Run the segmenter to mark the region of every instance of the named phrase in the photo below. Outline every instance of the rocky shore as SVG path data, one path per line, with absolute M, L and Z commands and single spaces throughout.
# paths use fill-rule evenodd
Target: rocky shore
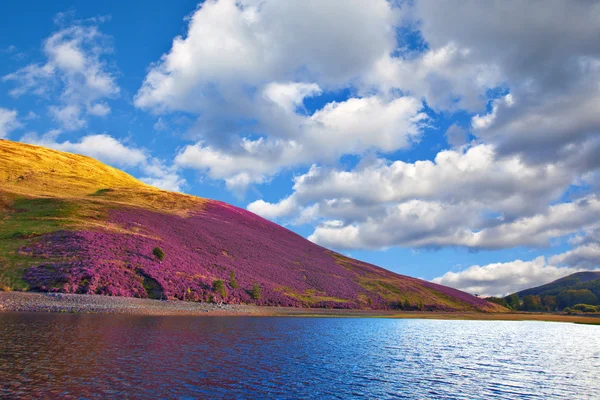
M 144 315 L 260 315 L 259 307 L 243 305 L 235 305 L 174 301 L 166 301 L 146 299 L 92 295 L 86 295 L 51 293 L 0 292 L 0 311 L 27 312 L 52 312 L 75 313 L 98 313 Z
M 424 319 L 467 320 L 543 321 L 556 322 L 567 322 L 600 325 L 600 315 L 571 315 L 540 313 L 493 313 L 471 312 L 409 312 L 312 308 L 272 307 L 175 301 L 170 301 L 108 296 L 48 293 L 18 292 L 0 292 L 0 312 L 43 312 L 66 313 L 95 314 L 94 313 L 163 316 L 280 316 L 311 317 L 360 317 L 383 318 Z

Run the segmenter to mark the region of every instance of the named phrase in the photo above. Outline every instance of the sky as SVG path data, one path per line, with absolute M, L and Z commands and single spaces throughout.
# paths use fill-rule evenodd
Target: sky
M 502 295 L 548 282 L 577 271 L 600 268 L 600 3 L 585 1 L 411 1 L 355 0 L 274 0 L 84 1 L 65 0 L 26 2 L 8 0 L 0 5 L 0 138 L 36 144 L 95 157 L 157 187 L 229 202 L 276 222 L 321 245 L 402 274 L 418 277 L 481 295 Z

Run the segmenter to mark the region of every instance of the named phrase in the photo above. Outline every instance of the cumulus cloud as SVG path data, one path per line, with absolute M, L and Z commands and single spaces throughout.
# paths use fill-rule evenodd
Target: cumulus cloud
M 565 265 L 576 268 L 587 269 L 600 268 L 600 242 L 598 243 L 592 243 L 580 246 L 561 254 L 553 256 L 549 259 L 549 262 L 556 265 Z
M 146 150 L 133 146 L 129 146 L 121 141 L 107 134 L 94 134 L 85 136 L 74 142 L 66 140 L 61 142 L 57 140 L 61 132 L 56 129 L 40 136 L 34 133 L 29 133 L 22 137 L 21 141 L 33 144 L 44 146 L 63 151 L 86 155 L 113 166 L 124 168 L 139 168 L 143 175 L 140 179 L 149 184 L 166 190 L 181 191 L 186 184 L 185 180 L 179 175 L 175 166 L 168 166 L 159 159 L 150 156 Z
M 296 135 L 291 138 L 262 138 L 254 139 L 242 138 L 232 143 L 225 149 L 202 142 L 186 146 L 176 158 L 176 163 L 181 166 L 203 170 L 213 179 L 223 179 L 231 190 L 244 190 L 248 184 L 266 182 L 275 173 L 284 168 L 308 164 L 315 161 L 332 162 L 344 154 L 360 154 L 369 149 L 388 151 L 409 147 L 413 141 L 417 141 L 421 131 L 420 125 L 427 116 L 420 112 L 422 104 L 414 99 L 403 97 L 387 102 L 377 97 L 371 97 L 330 103 L 310 116 L 294 115 L 299 123 Z M 297 100 L 290 101 L 289 92 L 276 92 L 270 87 L 270 96 L 277 99 L 288 111 Z
M 447 130 L 445 135 L 447 140 L 448 144 L 454 148 L 458 148 L 466 144 L 468 137 L 468 132 L 463 128 L 455 123 L 454 122 Z
M 57 99 L 60 104 L 49 106 L 50 115 L 66 130 L 78 130 L 86 125 L 86 115 L 105 116 L 110 113 L 110 107 L 102 100 L 113 98 L 119 95 L 120 89 L 113 74 L 103 60 L 103 55 L 112 52 L 107 37 L 101 33 L 96 25 L 83 24 L 76 25 L 59 30 L 44 41 L 43 50 L 47 62 L 41 64 L 31 64 L 3 77 L 3 81 L 15 82 L 16 86 L 9 93 L 16 98 L 28 93 L 53 99 L 55 90 L 60 92 Z
M 396 16 L 386 0 L 375 0 L 367 8 L 359 1 L 349 1 L 342 7 L 335 3 L 312 0 L 296 2 L 218 0 L 205 2 L 191 16 L 186 37 L 175 37 L 171 49 L 150 71 L 136 97 L 136 105 L 143 108 L 200 111 L 206 106 L 198 93 L 209 94 L 209 85 L 223 96 L 241 92 L 233 87 L 241 85 L 261 86 L 271 82 L 295 80 L 300 76 L 305 80 L 330 85 L 344 83 L 368 70 L 374 61 L 394 48 L 395 41 L 392 27 Z
M 557 267 L 547 263 L 545 257 L 539 257 L 531 261 L 516 260 L 504 263 L 494 263 L 482 266 L 475 265 L 459 272 L 448 272 L 442 276 L 435 278 L 433 282 L 483 296 L 504 296 L 522 290 L 548 283 L 578 271 L 578 269 L 566 267 Z
M 555 1 L 550 4 L 542 1 L 531 1 L 524 3 L 508 1 L 465 1 L 459 5 L 449 1 L 420 1 L 415 4 L 413 18 L 419 21 L 419 31 L 433 52 L 452 46 L 464 52 L 465 63 L 474 67 L 483 63 L 493 66 L 497 72 L 497 80 L 486 79 L 485 84 L 480 85 L 476 73 L 473 87 L 480 87 L 479 93 L 498 85 L 511 93 L 511 101 L 495 102 L 490 113 L 477 116 L 473 119 L 474 134 L 489 143 L 497 144 L 499 152 L 505 154 L 521 153 L 531 162 L 544 162 L 560 157 L 560 152 L 572 146 L 578 146 L 600 131 L 600 121 L 597 111 L 600 100 L 600 45 L 589 38 L 600 35 L 600 3 Z M 459 76 L 457 81 L 449 83 L 451 87 L 461 87 L 464 82 Z
M 500 219 L 492 220 L 485 218 L 485 214 L 474 213 L 468 204 L 451 205 L 438 202 L 430 202 L 414 200 L 387 207 L 381 215 L 370 216 L 362 222 L 348 223 L 343 226 L 335 227 L 319 225 L 309 239 L 322 245 L 342 249 L 362 248 L 367 249 L 377 249 L 395 246 L 414 247 L 432 247 L 459 246 L 474 249 L 494 249 L 509 248 L 521 246 L 540 247 L 549 246 L 552 239 L 576 233 L 595 223 L 595 217 L 600 211 L 600 201 L 595 195 L 572 202 L 549 206 L 542 212 L 533 216 L 519 218 L 511 222 L 505 222 Z
M 197 115 L 197 122 L 187 135 L 199 141 L 183 149 L 177 159 L 181 166 L 199 169 L 214 179 L 223 179 L 231 190 L 241 192 L 250 184 L 266 183 L 281 169 L 318 162 L 335 163 L 343 154 L 360 154 L 370 150 L 389 152 L 408 147 L 419 139 L 421 125 L 427 118 L 420 101 L 414 97 L 377 93 L 365 93 L 325 104 L 321 109 L 309 112 L 304 105 L 305 99 L 351 86 L 373 68 L 377 60 L 393 51 L 397 45 L 393 28 L 398 21 L 398 11 L 386 0 L 373 1 L 367 9 L 358 1 L 350 1 L 342 8 L 337 3 L 316 1 L 294 2 L 217 0 L 205 2 L 190 17 L 187 35 L 174 39 L 171 49 L 151 68 L 135 98 L 135 106 L 159 113 L 183 111 Z
M 383 92 L 391 92 L 400 89 L 416 97 L 427 101 L 428 105 L 438 111 L 466 109 L 472 112 L 484 108 L 487 100 L 486 91 L 502 84 L 502 76 L 497 65 L 488 62 L 472 59 L 470 48 L 462 48 L 450 40 L 443 45 L 420 53 L 411 53 L 401 57 L 388 54 L 378 59 L 374 66 L 363 78 L 358 87 L 364 91 L 379 90 Z
M 11 110 L 0 107 L 0 138 L 6 138 L 11 131 L 21 127 L 21 123 L 18 121 L 17 116 L 18 114 L 16 110 Z

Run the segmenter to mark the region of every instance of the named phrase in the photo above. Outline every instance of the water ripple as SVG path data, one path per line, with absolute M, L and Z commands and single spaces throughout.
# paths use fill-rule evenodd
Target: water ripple
M 0 314 L 0 398 L 200 398 L 350 399 L 600 399 L 600 339 L 598 327 L 555 323 L 494 321 L 452 321 L 298 318 L 250 318 L 136 317 L 132 316 Z

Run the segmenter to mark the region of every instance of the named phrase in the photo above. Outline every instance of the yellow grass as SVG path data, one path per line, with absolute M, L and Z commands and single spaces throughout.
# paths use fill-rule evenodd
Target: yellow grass
M 197 208 L 207 201 L 206 199 L 166 191 L 147 185 L 124 172 L 106 165 L 90 157 L 58 151 L 38 146 L 4 140 L 0 140 L 0 211 L 7 208 L 11 197 L 17 196 L 38 197 L 53 197 L 68 200 L 86 199 L 98 203 L 111 203 L 129 205 L 175 213 L 183 213 Z

